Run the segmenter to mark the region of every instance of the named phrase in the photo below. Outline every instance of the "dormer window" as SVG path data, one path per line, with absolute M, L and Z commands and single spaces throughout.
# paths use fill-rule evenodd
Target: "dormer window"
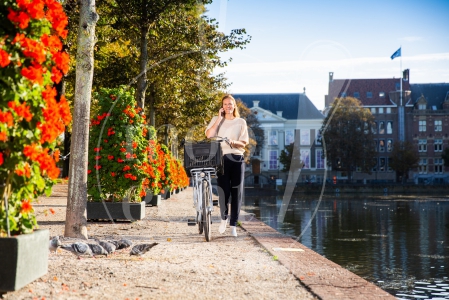
M 372 98 L 372 92 L 367 92 L 366 95 L 367 98 Z
M 353 94 L 354 98 L 360 98 L 360 96 L 359 92 L 354 92 Z
M 380 98 L 384 98 L 385 96 L 385 92 L 379 92 L 379 96 Z
M 341 95 L 342 98 L 345 98 L 346 96 L 346 92 L 342 92 Z
M 420 111 L 421 110 L 426 110 L 426 106 L 428 105 L 424 104 L 420 104 L 418 106 Z

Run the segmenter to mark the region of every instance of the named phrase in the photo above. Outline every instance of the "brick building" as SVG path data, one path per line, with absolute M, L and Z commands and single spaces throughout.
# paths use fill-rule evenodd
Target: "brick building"
M 420 182 L 435 183 L 449 182 L 449 170 L 443 166 L 441 155 L 443 149 L 449 146 L 449 140 L 448 136 L 449 130 L 449 84 L 411 84 L 409 78 L 409 70 L 404 70 L 404 78 L 368 79 L 335 79 L 333 72 L 329 72 L 329 86 L 328 93 L 325 97 L 325 103 L 327 110 L 335 98 L 344 97 L 353 97 L 359 99 L 364 107 L 369 108 L 375 118 L 376 125 L 375 136 L 375 142 L 378 155 L 373 158 L 376 162 L 371 174 L 356 172 L 353 175 L 354 180 L 362 182 L 396 182 L 400 180 L 395 172 L 389 167 L 392 146 L 395 141 L 403 140 L 412 141 L 420 155 L 420 168 L 411 171 L 408 175 L 409 180 L 413 179 L 416 183 Z M 341 179 L 346 179 L 342 174 L 335 174 Z M 401 79 L 402 79 L 402 98 L 401 95 Z

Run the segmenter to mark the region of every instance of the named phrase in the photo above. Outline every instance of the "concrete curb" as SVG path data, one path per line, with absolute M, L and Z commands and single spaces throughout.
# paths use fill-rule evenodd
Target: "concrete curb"
M 242 216 L 241 227 L 246 231 L 262 246 L 274 256 L 277 256 L 279 262 L 285 266 L 310 292 L 321 299 L 385 299 L 396 299 L 395 297 L 371 283 L 311 250 L 293 239 L 280 233 L 252 216 L 245 214 L 242 210 Z

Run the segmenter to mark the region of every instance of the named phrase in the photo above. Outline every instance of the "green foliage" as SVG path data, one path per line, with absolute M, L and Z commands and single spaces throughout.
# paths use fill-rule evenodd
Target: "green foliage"
M 236 102 L 241 118 L 245 119 L 247 124 L 249 136 L 249 142 L 245 149 L 244 158 L 245 156 L 245 162 L 249 163 L 252 155 L 256 149 L 260 150 L 263 146 L 264 140 L 264 132 L 260 125 L 260 124 L 257 118 L 252 112 L 241 100 L 237 99 Z
M 411 142 L 407 141 L 402 142 L 397 140 L 393 145 L 391 156 L 391 161 L 389 165 L 395 171 L 402 176 L 403 182 L 407 177 L 408 173 L 410 169 L 418 167 L 419 155 L 416 149 Z
M 376 154 L 375 150 L 374 137 L 372 129 L 374 125 L 374 118 L 369 110 L 362 107 L 360 101 L 351 97 L 345 98 L 338 98 L 333 102 L 330 110 L 323 123 L 321 129 L 327 162 L 335 170 L 348 171 L 351 176 L 356 167 L 360 167 L 363 172 L 371 173 L 371 170 L 374 166 L 372 159 Z
M 145 134 L 146 129 L 142 126 L 145 122 L 144 118 L 135 107 L 134 91 L 123 86 L 119 88 L 108 89 L 104 88 L 93 95 L 98 102 L 99 108 L 98 114 L 91 119 L 89 144 L 88 173 L 88 193 L 90 201 L 100 201 L 104 200 L 115 201 L 123 201 L 126 197 L 131 202 L 141 202 L 140 193 L 142 189 L 142 184 L 147 175 L 141 167 L 142 164 L 148 161 L 148 141 Z
M 280 155 L 279 160 L 283 165 L 283 169 L 282 170 L 283 172 L 287 172 L 291 170 L 292 165 L 292 161 L 300 163 L 294 165 L 297 167 L 301 168 L 302 166 L 300 154 L 299 150 L 299 146 L 295 148 L 295 144 L 291 143 L 293 144 L 287 145 L 286 145 L 284 150 L 282 150 Z
M 449 167 L 449 149 L 447 146 L 443 151 L 441 158 L 444 160 L 444 165 L 445 167 Z

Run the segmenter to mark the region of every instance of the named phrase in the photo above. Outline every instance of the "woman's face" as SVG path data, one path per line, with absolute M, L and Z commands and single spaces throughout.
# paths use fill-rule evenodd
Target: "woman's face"
M 234 110 L 234 103 L 231 98 L 227 98 L 222 101 L 222 106 L 226 113 L 228 114 L 232 114 Z

